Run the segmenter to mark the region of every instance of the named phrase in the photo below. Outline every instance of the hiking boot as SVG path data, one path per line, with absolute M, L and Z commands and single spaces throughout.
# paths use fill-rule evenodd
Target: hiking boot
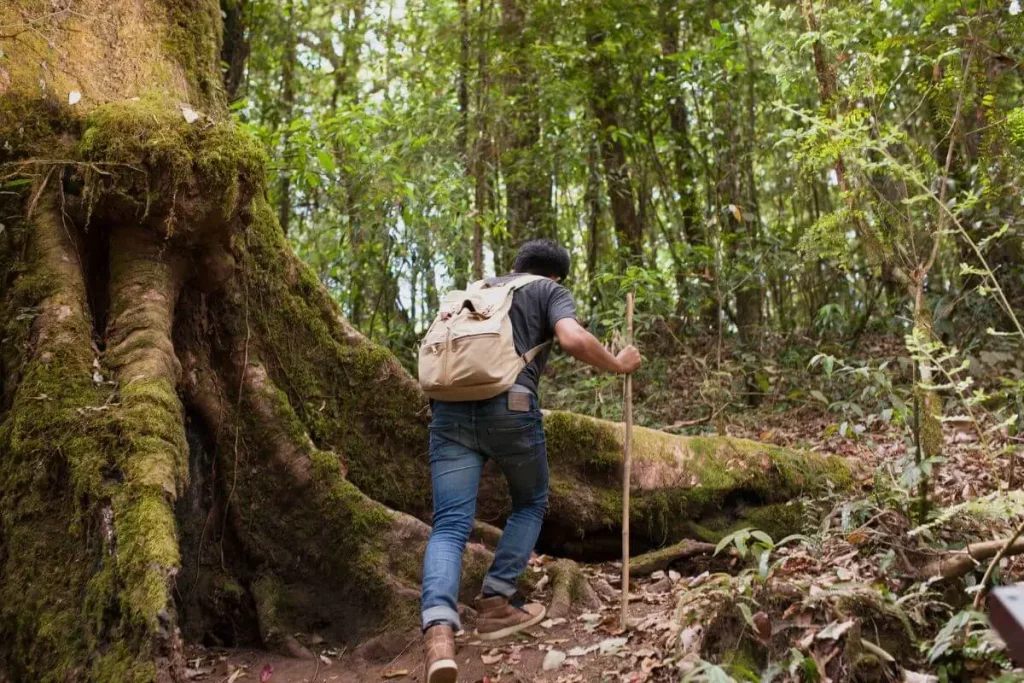
M 426 656 L 424 668 L 424 683 L 456 683 L 458 674 L 458 668 L 455 659 L 455 648 L 454 633 L 451 626 L 444 624 L 438 624 L 427 629 L 424 638 Z
M 477 619 L 476 636 L 483 640 L 494 640 L 506 637 L 539 623 L 545 616 L 546 610 L 543 605 L 532 603 L 520 606 L 512 604 L 506 596 L 492 596 L 490 597 L 480 597 L 476 599 Z

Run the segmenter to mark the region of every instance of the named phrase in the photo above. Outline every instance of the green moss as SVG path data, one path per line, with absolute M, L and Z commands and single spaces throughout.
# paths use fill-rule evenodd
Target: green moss
M 341 458 L 349 480 L 370 497 L 389 506 L 424 516 L 429 510 L 429 488 L 420 484 L 429 479 L 426 458 L 409 457 L 426 449 L 427 438 L 425 402 L 415 385 L 409 382 L 390 352 L 374 344 L 347 343 L 336 306 L 325 292 L 312 272 L 291 254 L 271 208 L 263 197 L 258 197 L 249 205 L 249 228 L 244 239 L 235 239 L 234 252 L 246 278 L 245 289 L 238 292 L 236 301 L 216 312 L 226 334 L 244 338 L 248 329 L 260 345 L 251 350 L 252 356 L 260 360 L 283 393 L 278 402 L 289 405 L 299 421 L 288 425 L 294 441 L 300 432 L 307 434 L 320 449 L 333 451 Z
M 179 62 L 188 80 L 191 94 L 195 97 L 198 104 L 212 108 L 221 108 L 226 101 L 220 73 L 220 60 L 222 29 L 219 5 L 205 0 L 163 0 L 168 12 L 168 32 L 167 45 L 169 53 Z
M 13 93 L 6 93 L 0 100 L 0 161 L 38 156 L 46 158 L 58 158 L 61 154 L 55 154 L 55 145 L 59 146 L 62 136 L 66 133 L 74 134 L 78 126 L 77 122 L 70 116 L 68 109 L 55 100 L 35 98 Z
M 179 225 L 194 229 L 211 225 L 222 230 L 227 228 L 245 200 L 262 191 L 265 183 L 265 155 L 253 138 L 231 122 L 186 122 L 177 102 L 155 95 L 150 95 L 139 99 L 114 102 L 97 107 L 86 118 L 77 152 L 80 158 L 104 172 L 98 173 L 86 166 L 87 197 L 93 206 L 114 197 L 123 205 L 133 206 L 139 218 L 151 218 L 169 234 L 174 234 Z
M 157 673 L 155 663 L 151 661 L 140 661 L 136 653 L 128 644 L 121 642 L 114 642 L 107 651 L 98 656 L 90 672 L 90 680 L 102 682 L 149 683 L 157 679 Z
M 849 468 L 841 459 L 800 452 L 728 437 L 680 437 L 642 428 L 634 428 L 634 484 L 649 487 L 634 490 L 631 500 L 631 531 L 656 544 L 689 536 L 713 541 L 741 525 L 763 527 L 774 535 L 796 532 L 802 527 L 801 507 L 782 505 L 810 491 L 827 486 L 842 489 L 852 484 Z M 620 478 L 623 426 L 568 413 L 552 412 L 544 417 L 551 471 L 551 517 L 558 520 L 571 520 L 576 535 L 617 524 L 621 514 Z

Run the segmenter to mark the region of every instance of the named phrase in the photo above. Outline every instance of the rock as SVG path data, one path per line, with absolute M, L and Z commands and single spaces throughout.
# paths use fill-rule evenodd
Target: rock
M 648 591 L 654 593 L 665 593 L 670 591 L 674 583 L 667 577 L 663 577 L 662 579 L 648 586 Z

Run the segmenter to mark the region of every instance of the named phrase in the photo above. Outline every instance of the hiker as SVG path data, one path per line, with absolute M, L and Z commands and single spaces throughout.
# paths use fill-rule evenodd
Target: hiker
M 461 628 L 457 607 L 463 552 L 473 526 L 480 475 L 486 460 L 495 459 L 509 486 L 513 506 L 475 606 L 477 611 L 476 636 L 482 640 L 501 639 L 540 622 L 547 611 L 541 604 L 524 604 L 515 597 L 517 580 L 525 570 L 539 535 L 548 500 L 548 462 L 537 391 L 554 337 L 568 354 L 601 370 L 617 373 L 634 373 L 642 363 L 638 351 L 630 345 L 614 356 L 576 321 L 576 306 L 568 290 L 559 283 L 568 275 L 571 260 L 566 249 L 551 240 L 538 240 L 525 243 L 516 255 L 512 274 L 473 283 L 467 290 L 448 293 L 420 348 L 420 383 L 432 401 L 429 448 L 434 507 L 433 526 L 424 559 L 421 609 L 426 651 L 424 683 L 453 683 L 457 677 L 454 636 Z

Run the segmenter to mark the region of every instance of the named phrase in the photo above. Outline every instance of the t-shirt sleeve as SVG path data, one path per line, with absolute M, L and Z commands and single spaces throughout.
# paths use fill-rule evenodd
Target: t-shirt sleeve
M 556 284 L 551 289 L 547 309 L 549 330 L 553 332 L 555 326 L 558 321 L 567 318 L 576 318 L 576 305 L 569 291 L 563 286 Z

